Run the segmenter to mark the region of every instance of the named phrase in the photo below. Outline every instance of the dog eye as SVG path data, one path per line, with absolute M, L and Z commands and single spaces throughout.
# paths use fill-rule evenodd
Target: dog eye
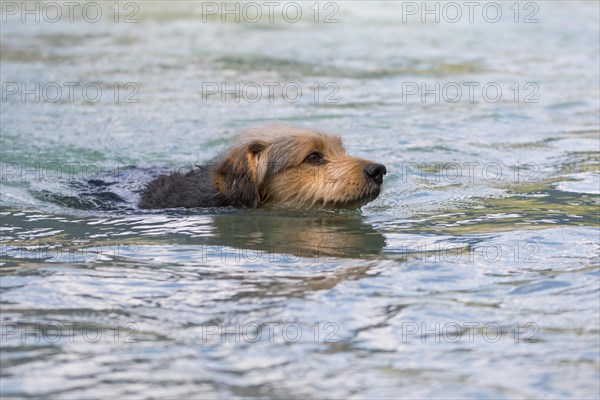
M 315 153 L 310 154 L 305 160 L 306 163 L 313 164 L 319 164 L 323 162 L 324 161 L 322 155 L 317 152 L 313 152 Z

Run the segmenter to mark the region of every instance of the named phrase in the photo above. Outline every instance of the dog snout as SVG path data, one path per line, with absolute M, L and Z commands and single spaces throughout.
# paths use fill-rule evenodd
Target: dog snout
M 383 176 L 387 173 L 386 168 L 383 164 L 373 163 L 372 163 L 367 165 L 364 169 L 366 175 L 370 178 L 376 183 L 380 185 L 381 185 L 383 181 Z

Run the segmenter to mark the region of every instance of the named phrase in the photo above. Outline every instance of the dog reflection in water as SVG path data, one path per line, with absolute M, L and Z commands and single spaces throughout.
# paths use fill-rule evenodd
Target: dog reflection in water
M 340 138 L 320 132 L 278 124 L 249 129 L 236 137 L 233 146 L 222 155 L 206 164 L 186 173 L 174 172 L 169 175 L 162 175 L 150 182 L 142 193 L 139 208 L 149 209 L 181 207 L 220 207 L 227 206 L 253 208 L 271 205 L 289 205 L 301 208 L 357 208 L 375 199 L 380 193 L 386 169 L 384 165 L 347 155 Z
M 187 244 L 202 242 L 211 253 L 213 258 L 227 250 L 250 262 L 256 257 L 264 261 L 270 258 L 272 254 L 289 255 L 284 257 L 283 263 L 301 263 L 299 257 L 307 261 L 317 261 L 323 263 L 338 263 L 337 259 L 352 258 L 362 258 L 379 254 L 386 245 L 386 237 L 357 214 L 341 215 L 318 215 L 309 212 L 296 214 L 275 210 L 252 210 L 252 212 L 209 216 L 211 237 L 185 239 Z

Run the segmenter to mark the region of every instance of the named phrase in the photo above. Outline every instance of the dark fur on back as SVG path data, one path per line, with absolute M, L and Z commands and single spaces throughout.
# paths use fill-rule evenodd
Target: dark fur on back
M 190 171 L 186 173 L 174 172 L 169 175 L 161 175 L 147 185 L 141 196 L 139 207 L 145 209 L 169 208 L 182 207 L 190 208 L 195 207 L 220 207 L 229 205 L 227 199 L 214 185 L 211 178 L 212 175 L 210 165 L 206 165 Z
M 255 140 L 241 141 L 210 162 L 184 174 L 177 172 L 167 175 L 161 175 L 147 185 L 141 196 L 139 207 L 145 209 L 153 209 L 183 207 L 187 208 L 200 207 L 219 207 L 228 206 L 254 208 L 258 206 L 260 200 L 256 172 L 256 162 L 249 162 L 264 148 L 263 144 Z

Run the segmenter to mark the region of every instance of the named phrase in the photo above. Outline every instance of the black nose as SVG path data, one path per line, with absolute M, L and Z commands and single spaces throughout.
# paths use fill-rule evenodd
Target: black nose
M 374 182 L 378 184 L 382 184 L 383 180 L 383 175 L 385 175 L 387 171 L 386 172 L 386 168 L 383 164 L 371 163 L 373 164 L 369 164 L 364 168 L 365 172 L 370 178 L 374 180 Z

